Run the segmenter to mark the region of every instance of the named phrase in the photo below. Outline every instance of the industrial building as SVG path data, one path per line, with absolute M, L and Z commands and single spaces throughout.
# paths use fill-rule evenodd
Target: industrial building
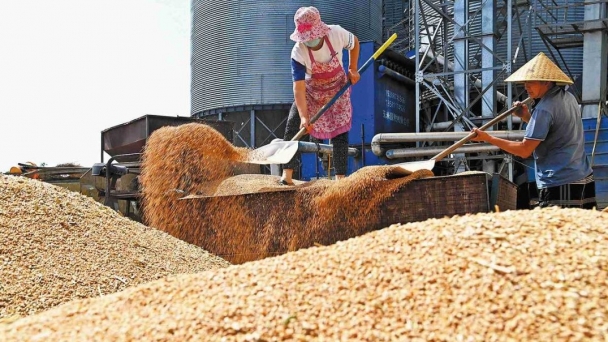
M 366 60 L 385 39 L 396 32 L 399 38 L 352 90 L 353 108 L 353 124 L 348 143 L 360 152 L 349 161 L 350 173 L 365 165 L 390 164 L 430 157 L 468 132 L 525 97 L 524 89 L 503 80 L 539 52 L 544 52 L 576 82 L 569 88 L 581 105 L 589 155 L 592 159 L 600 207 L 608 204 L 608 162 L 605 155 L 607 134 L 606 93 L 608 55 L 606 1 L 536 0 L 480 0 L 470 1 L 418 0 L 356 0 L 348 4 L 349 15 L 344 15 L 344 2 L 336 0 L 301 1 L 193 0 L 192 5 L 191 116 L 235 122 L 234 145 L 256 148 L 282 137 L 287 114 L 293 100 L 289 60 L 289 53 L 293 45 L 288 35 L 294 30 L 293 15 L 299 7 L 313 5 L 319 9 L 325 22 L 340 25 L 357 35 L 361 42 L 361 63 Z M 439 164 L 434 172 L 446 175 L 472 170 L 499 173 L 524 188 L 535 179 L 531 161 L 514 157 L 489 144 L 466 144 Z M 326 176 L 331 170 L 326 155 L 304 154 L 299 172 L 301 179 L 308 180 Z M 501 136 L 514 140 L 522 138 L 522 122 L 513 116 L 499 126 Z M 261 172 L 273 172 L 268 168 Z
M 521 86 L 503 81 L 541 51 L 550 57 L 575 83 L 566 89 L 575 96 L 581 107 L 586 151 L 593 167 L 598 208 L 608 207 L 608 117 L 607 104 L 608 24 L 606 0 L 595 1 L 545 0 L 523 1 L 482 0 L 449 2 L 442 0 L 356 0 L 349 4 L 349 16 L 344 15 L 344 2 L 336 0 L 315 1 L 225 0 L 214 1 L 192 0 L 191 5 L 191 117 L 171 117 L 147 115 L 101 131 L 101 161 L 82 177 L 81 191 L 130 216 L 138 211 L 141 193 L 136 180 L 139 170 L 141 153 L 150 135 L 158 128 L 203 120 L 217 129 L 235 146 L 257 149 L 283 137 L 289 109 L 294 101 L 289 56 L 294 43 L 288 37 L 294 29 L 293 15 L 299 7 L 313 5 L 319 9 L 325 23 L 342 25 L 360 39 L 360 67 L 394 33 L 398 37 L 361 76 L 361 80 L 352 88 L 353 121 L 349 136 L 348 175 L 369 165 L 387 165 L 429 159 L 464 137 L 475 127 L 479 127 L 525 98 L 527 93 Z M 509 206 L 527 209 L 538 198 L 533 159 L 516 157 L 488 143 L 467 143 L 435 164 L 432 172 L 437 176 L 457 175 L 467 171 L 483 171 L 490 175 L 498 175 L 516 185 L 517 201 Z M 306 181 L 332 176 L 331 140 L 319 145 L 309 144 L 294 172 L 294 178 Z M 493 127 L 495 136 L 510 140 L 522 140 L 526 123 L 512 115 Z M 244 173 L 278 174 L 281 165 L 251 165 L 238 171 Z M 348 56 L 344 54 L 343 67 L 348 68 Z M 112 157 L 104 162 L 104 153 Z

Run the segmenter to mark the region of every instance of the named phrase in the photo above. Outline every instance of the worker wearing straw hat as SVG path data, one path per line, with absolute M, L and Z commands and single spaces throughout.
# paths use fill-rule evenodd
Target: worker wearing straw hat
M 295 100 L 291 108 L 287 122 L 284 140 L 291 140 L 300 129 L 306 127 L 314 140 L 331 139 L 333 147 L 333 159 L 336 179 L 344 177 L 347 171 L 348 133 L 352 124 L 352 108 L 349 89 L 311 126 L 308 121 L 350 80 L 353 85 L 361 78 L 357 70 L 359 55 L 359 43 L 357 37 L 338 25 L 327 25 L 321 19 L 319 11 L 314 7 L 300 7 L 294 15 L 295 30 L 290 37 L 295 43 L 291 53 L 291 64 L 294 96 Z M 280 184 L 293 186 L 292 175 L 297 160 L 295 156 L 289 163 L 284 165 Z M 349 72 L 345 73 L 342 63 L 342 49 L 349 50 Z
M 536 181 L 539 192 L 538 206 L 543 207 L 554 205 L 566 207 L 592 208 L 596 206 L 595 195 L 595 184 L 590 164 L 584 149 L 584 137 L 580 109 L 575 97 L 561 86 L 569 85 L 574 82 L 542 52 L 508 77 L 505 81 L 523 83 L 530 97 L 537 100 L 537 104 L 531 113 L 527 105 L 517 102 L 513 105 L 521 108 L 516 113 L 527 125 L 523 141 L 510 141 L 493 137 L 487 133 L 474 128 L 477 135 L 473 140 L 488 142 L 512 154 L 525 158 L 533 154 L 535 162 Z

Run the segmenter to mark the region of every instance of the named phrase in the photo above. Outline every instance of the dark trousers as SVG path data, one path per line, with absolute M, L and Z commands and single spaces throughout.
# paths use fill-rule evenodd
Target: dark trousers
M 598 206 L 595 197 L 595 182 L 593 179 L 593 175 L 590 176 L 581 181 L 564 185 L 539 189 L 539 199 L 538 206 L 542 208 L 552 206 L 558 206 L 566 208 L 573 208 L 592 209 Z
M 333 147 L 333 164 L 336 175 L 345 175 L 347 170 L 348 154 L 348 132 L 345 132 L 331 139 Z M 291 140 L 299 131 L 301 122 L 298 110 L 294 101 L 290 110 L 286 126 L 284 137 L 285 141 Z M 292 159 L 291 161 L 283 165 L 283 169 L 294 169 L 298 166 L 298 161 L 300 157 L 300 153 L 297 153 Z M 321 143 L 321 140 L 309 136 L 309 141 L 317 143 Z

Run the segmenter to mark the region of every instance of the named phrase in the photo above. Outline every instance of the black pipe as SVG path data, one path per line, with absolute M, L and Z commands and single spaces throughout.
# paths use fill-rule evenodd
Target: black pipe
M 385 74 L 395 79 L 396 80 L 401 82 L 410 87 L 415 87 L 416 84 L 415 81 L 383 65 L 378 66 L 378 70 L 381 74 Z
M 362 163 L 362 167 L 365 167 L 365 147 L 364 136 L 365 138 L 364 131 L 364 124 L 361 124 L 361 147 Z

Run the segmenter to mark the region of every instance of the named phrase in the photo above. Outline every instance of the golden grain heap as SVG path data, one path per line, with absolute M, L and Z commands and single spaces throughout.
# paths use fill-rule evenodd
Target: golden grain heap
M 266 175 L 233 175 L 234 166 L 244 160 L 248 150 L 234 147 L 218 132 L 209 126 L 201 124 L 189 124 L 176 127 L 164 127 L 154 132 L 148 140 L 143 158 L 141 182 L 143 189 L 143 204 L 147 224 L 165 231 L 178 238 L 197 245 L 233 263 L 241 263 L 296 250 L 318 244 L 330 244 L 381 228 L 379 205 L 393 194 L 413 180 L 434 175 L 429 171 L 421 171 L 408 176 L 395 167 L 385 166 L 366 167 L 338 182 L 323 180 L 303 184 L 293 187 L 278 186 L 278 177 Z M 223 197 L 188 199 L 179 199 L 187 196 L 192 197 L 198 195 L 220 195 Z M 255 198 L 238 194 L 258 192 Z
M 76 301 L 18 321 L 0 328 L 0 340 L 7 341 L 283 341 L 541 341 L 558 340 L 581 341 L 605 341 L 608 335 L 608 214 L 590 210 L 548 208 L 550 209 L 472 215 L 432 220 L 390 227 L 326 247 L 314 247 L 276 257 L 198 274 L 178 276 L 145 284 L 119 293 L 87 301 Z
M 0 321 L 36 313 L 71 300 L 98 296 L 116 292 L 131 286 L 158 279 L 171 274 L 196 272 L 228 266 L 227 262 L 197 247 L 176 239 L 161 231 L 149 228 L 121 216 L 111 209 L 96 202 L 92 199 L 56 186 L 27 178 L 0 175 Z

